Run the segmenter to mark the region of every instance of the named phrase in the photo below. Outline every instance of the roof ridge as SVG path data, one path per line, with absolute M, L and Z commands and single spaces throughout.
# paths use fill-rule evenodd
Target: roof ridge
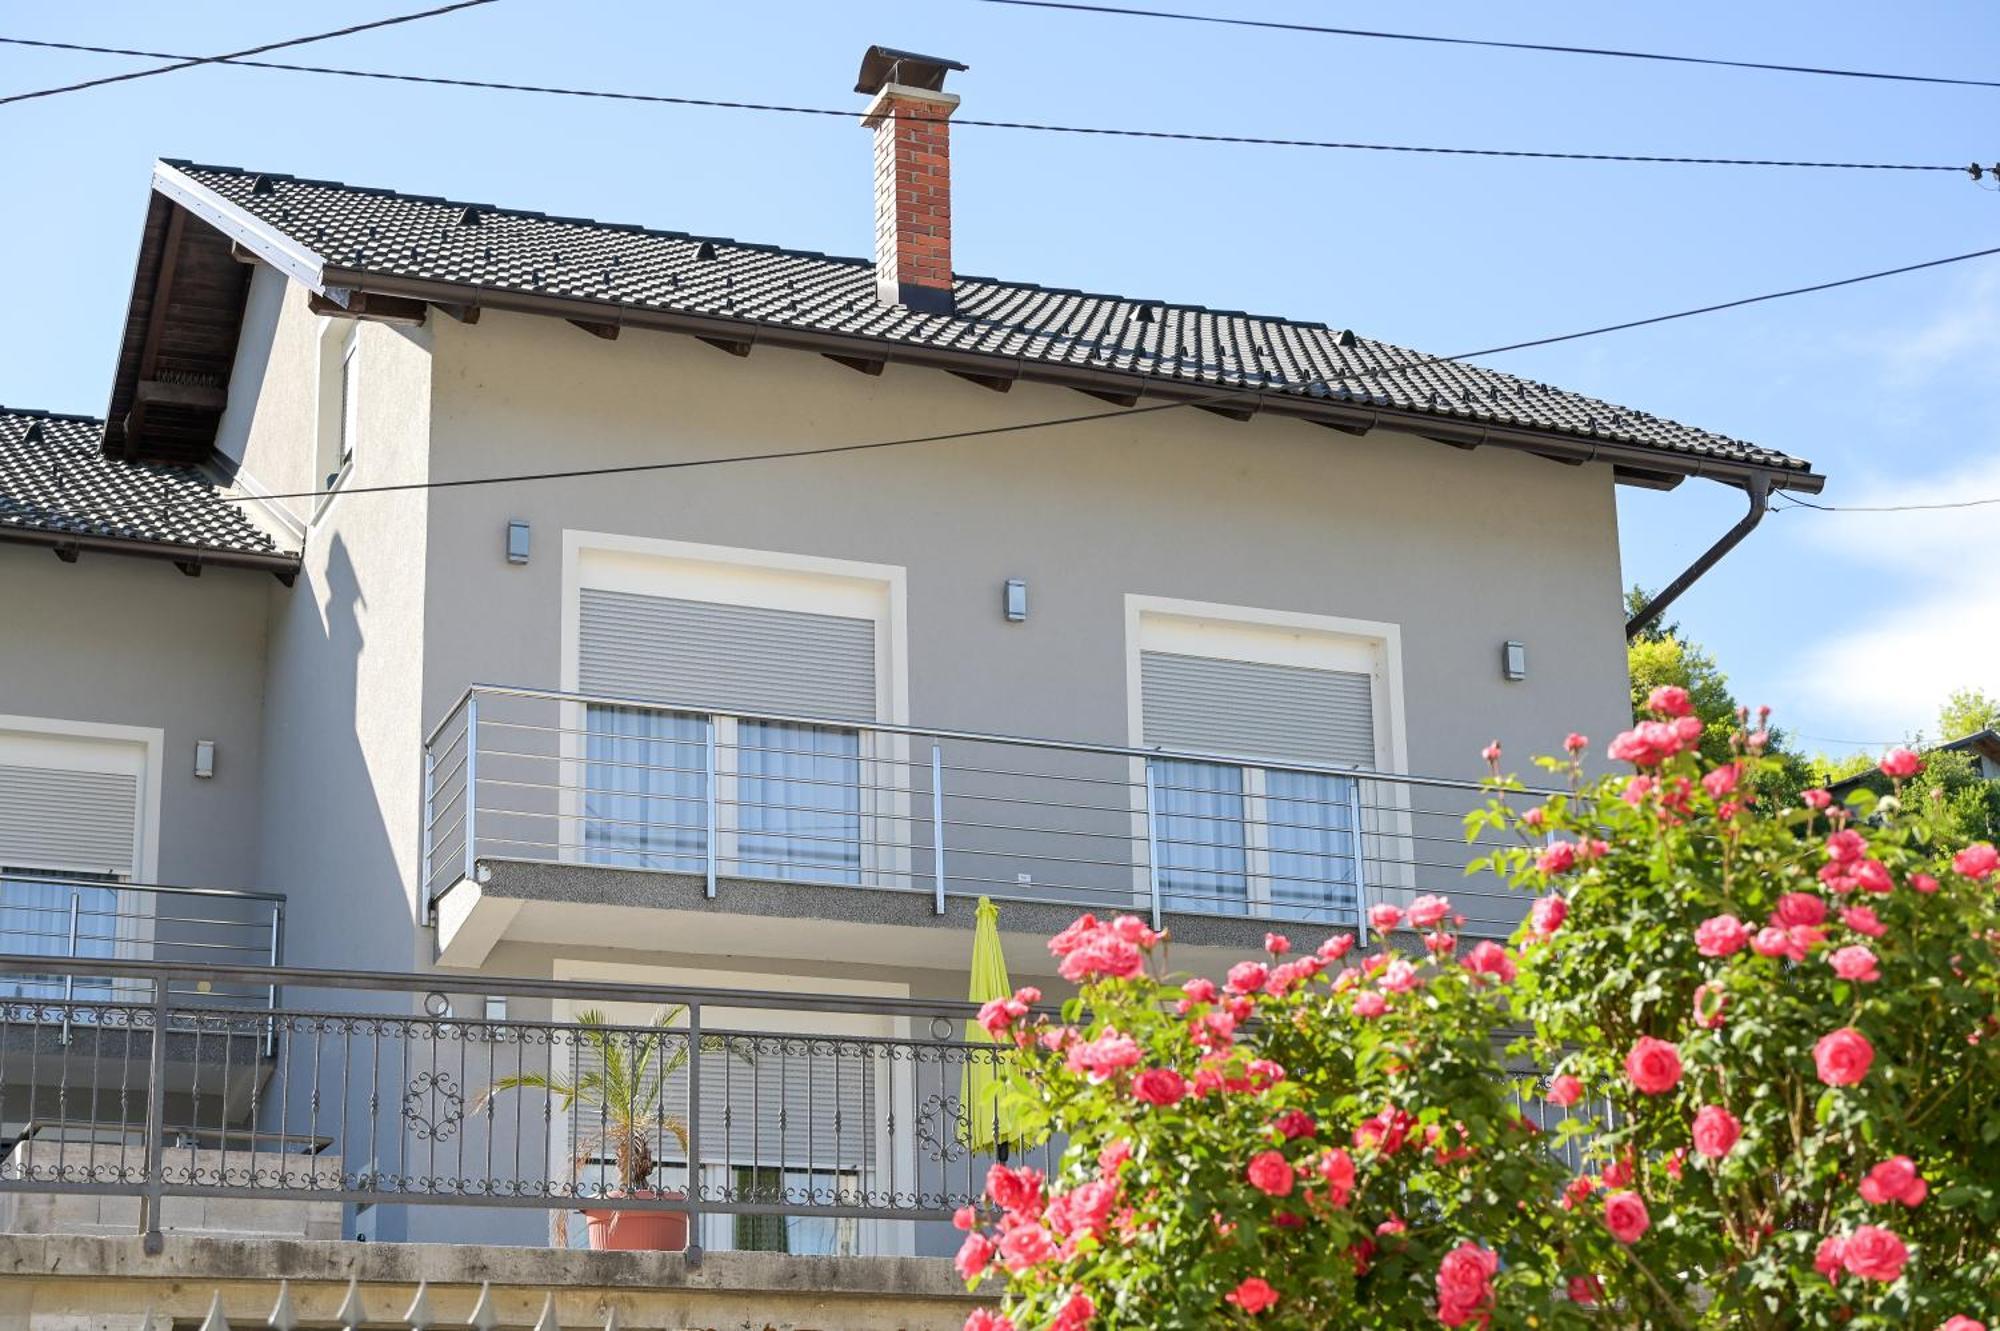
M 0 403 L 0 418 L 15 418 L 63 421 L 103 427 L 104 419 L 98 416 L 78 413 L 68 413 L 36 408 L 12 407 Z

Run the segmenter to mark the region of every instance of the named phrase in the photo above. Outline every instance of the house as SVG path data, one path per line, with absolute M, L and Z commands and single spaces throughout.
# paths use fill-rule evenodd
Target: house
M 1963 755 L 1967 761 L 1969 773 L 1974 779 L 1991 781 L 2000 780 L 2000 730 L 1986 728 L 1957 738 L 1924 747 L 1924 754 L 1951 753 Z M 1836 798 L 1844 800 L 1850 793 L 1864 786 L 1882 783 L 1878 772 L 1872 768 L 1829 784 L 1828 789 Z
M 106 1197 L 146 1191 L 150 1228 L 180 1199 L 315 1193 L 340 1204 L 342 1232 L 389 1240 L 545 1242 L 548 1209 L 644 1210 L 647 1188 L 685 1190 L 699 1248 L 942 1254 L 955 1238 L 940 1220 L 977 1187 L 988 1149 L 968 1124 L 962 1001 L 975 902 L 997 900 L 1014 977 L 1056 987 L 1041 939 L 1082 910 L 1139 910 L 1173 929 L 1176 964 L 1202 969 L 1259 947 L 1266 928 L 1358 929 L 1366 903 L 1449 890 L 1482 933 L 1507 933 L 1522 907 L 1491 879 L 1466 879 L 1462 826 L 1495 735 L 1517 756 L 1628 723 L 1615 489 L 1717 480 L 1752 494 L 1821 487 L 1800 459 L 1498 371 L 1424 357 L 1337 326 L 964 275 L 952 250 L 949 62 L 872 48 L 858 87 L 874 149 L 875 257 L 856 259 L 179 160 L 157 164 L 105 419 L 0 412 L 0 844 L 7 951 L 44 954 L 3 1034 L 43 1059 L 0 1091 L 12 1153 L 0 1192 L 48 1180 L 29 1156 L 118 1150 Z M 627 1178 L 618 1110 L 501 1084 L 590 1066 L 610 1049 L 659 1056 L 641 1178 Z M 163 1074 L 149 1119 L 132 1058 Z M 54 1061 L 93 1093 L 50 1096 Z M 578 1018 L 595 1006 L 619 1029 L 599 1040 Z M 230 1150 L 264 1183 L 227 1182 Z

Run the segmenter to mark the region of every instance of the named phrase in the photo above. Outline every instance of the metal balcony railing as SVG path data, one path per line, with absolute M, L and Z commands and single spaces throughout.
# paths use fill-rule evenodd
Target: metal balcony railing
M 1183 752 L 657 705 L 610 697 L 478 685 L 466 692 L 425 740 L 423 882 L 433 902 L 485 860 L 550 862 L 680 874 L 701 879 L 712 897 L 731 879 L 772 880 L 928 894 L 940 913 L 951 896 L 1044 902 L 1091 910 L 1246 916 L 1353 928 L 1374 901 L 1403 902 L 1422 892 L 1448 892 L 1478 934 L 1508 933 L 1525 903 L 1492 877 L 1466 878 L 1466 866 L 1491 848 L 1465 842 L 1464 815 L 1487 799 L 1478 782 Z
M 78 1038 L 40 1041 L 35 1060 L 0 1058 L 0 1102 L 30 1078 L 47 1111 L 0 1162 L 0 1191 L 140 1196 L 155 1231 L 164 1197 L 206 1197 L 464 1205 L 549 1211 L 653 1209 L 687 1213 L 693 1243 L 840 1254 L 898 1251 L 886 1221 L 942 1220 L 978 1197 L 995 1150 L 975 1120 L 999 1123 L 994 1087 L 1009 1073 L 1009 1055 L 971 1026 L 976 1004 L 580 982 L 278 968 L 284 1001 L 268 1013 L 208 1004 L 190 990 L 197 975 L 250 983 L 262 970 L 112 961 L 102 968 L 145 1002 L 0 1001 L 0 1051 L 66 1021 Z M 0 969 L 62 978 L 62 959 L 0 955 Z M 1014 1144 L 1011 1159 L 1048 1170 L 1061 1143 Z M 169 1077 L 169 1045 L 199 1049 Z
M 278 965 L 282 959 L 285 898 L 271 893 L 136 884 L 108 879 L 12 871 L 0 874 L 0 952 L 66 959 L 60 974 L 19 972 L 0 967 L 0 999 L 115 1002 L 149 998 L 150 989 L 102 971 L 96 963 L 108 961 L 163 961 L 236 968 Z M 220 1006 L 267 1008 L 275 1004 L 276 988 L 266 980 L 225 980 L 197 974 L 185 981 L 187 997 Z

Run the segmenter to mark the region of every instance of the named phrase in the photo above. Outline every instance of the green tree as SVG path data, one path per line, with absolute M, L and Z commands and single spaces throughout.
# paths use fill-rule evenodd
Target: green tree
M 1686 689 L 1703 727 L 1700 755 L 1713 765 L 1730 761 L 1732 736 L 1738 730 L 1741 705 L 1713 656 L 1686 636 L 1679 622 L 1654 623 L 1635 637 L 1628 646 L 1628 670 L 1634 720 L 1647 719 L 1646 701 L 1656 688 L 1673 685 Z M 1778 773 L 1767 788 L 1775 798 L 1788 799 L 1819 780 L 1814 763 L 1791 749 L 1781 728 L 1771 728 L 1765 752 L 1779 763 Z M 1634 585 L 1625 595 L 1628 614 L 1637 612 L 1650 596 L 1644 589 Z
M 2000 728 L 2000 702 L 1978 688 L 1955 689 L 1940 707 L 1937 720 L 1940 742 L 1947 742 L 1990 729 Z

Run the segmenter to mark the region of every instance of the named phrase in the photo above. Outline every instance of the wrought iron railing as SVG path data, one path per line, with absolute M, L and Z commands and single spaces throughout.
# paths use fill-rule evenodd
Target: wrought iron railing
M 100 969 L 100 961 L 159 961 L 236 968 L 277 966 L 282 959 L 285 898 L 272 893 L 128 883 L 110 879 L 10 871 L 0 874 L 0 952 L 65 959 L 61 973 L 29 973 L 0 967 L 0 1000 L 146 1001 L 151 988 Z M 229 980 L 197 972 L 183 982 L 182 996 L 217 1006 L 267 1008 L 275 1004 L 276 988 L 267 978 Z
M 798 1225 L 810 1223 L 807 1246 L 840 1254 L 895 1251 L 893 1222 L 943 1220 L 979 1194 L 1002 1120 L 992 1088 L 1012 1073 L 1007 1054 L 969 1027 L 970 1003 L 549 981 L 277 969 L 284 1002 L 272 1012 L 213 1005 L 188 990 L 197 967 L 108 961 L 102 968 L 151 995 L 144 1003 L 52 999 L 0 1001 L 0 1103 L 31 1104 L 37 1123 L 0 1163 L 0 1190 L 140 1196 L 155 1241 L 162 1200 L 181 1196 L 604 1211 L 655 1210 L 689 1215 L 691 1244 L 800 1247 Z M 1056 1148 L 1046 1141 L 1009 1143 L 1014 1160 L 1048 1168 Z M 60 960 L 0 956 L 0 968 L 58 976 Z M 265 972 L 205 967 L 228 980 L 265 979 Z
M 422 881 L 433 903 L 485 861 L 551 862 L 685 875 L 717 896 L 736 878 L 922 893 L 942 912 L 951 896 L 1055 903 L 1080 909 L 1248 916 L 1358 928 L 1370 903 L 1448 892 L 1476 934 L 1505 934 L 1518 922 L 1524 902 L 1494 878 L 1465 873 L 1491 846 L 1466 841 L 1463 816 L 1488 798 L 1477 782 L 1200 753 L 1026 739 L 999 735 L 662 706 L 609 697 L 483 686 L 470 688 L 425 740 Z

